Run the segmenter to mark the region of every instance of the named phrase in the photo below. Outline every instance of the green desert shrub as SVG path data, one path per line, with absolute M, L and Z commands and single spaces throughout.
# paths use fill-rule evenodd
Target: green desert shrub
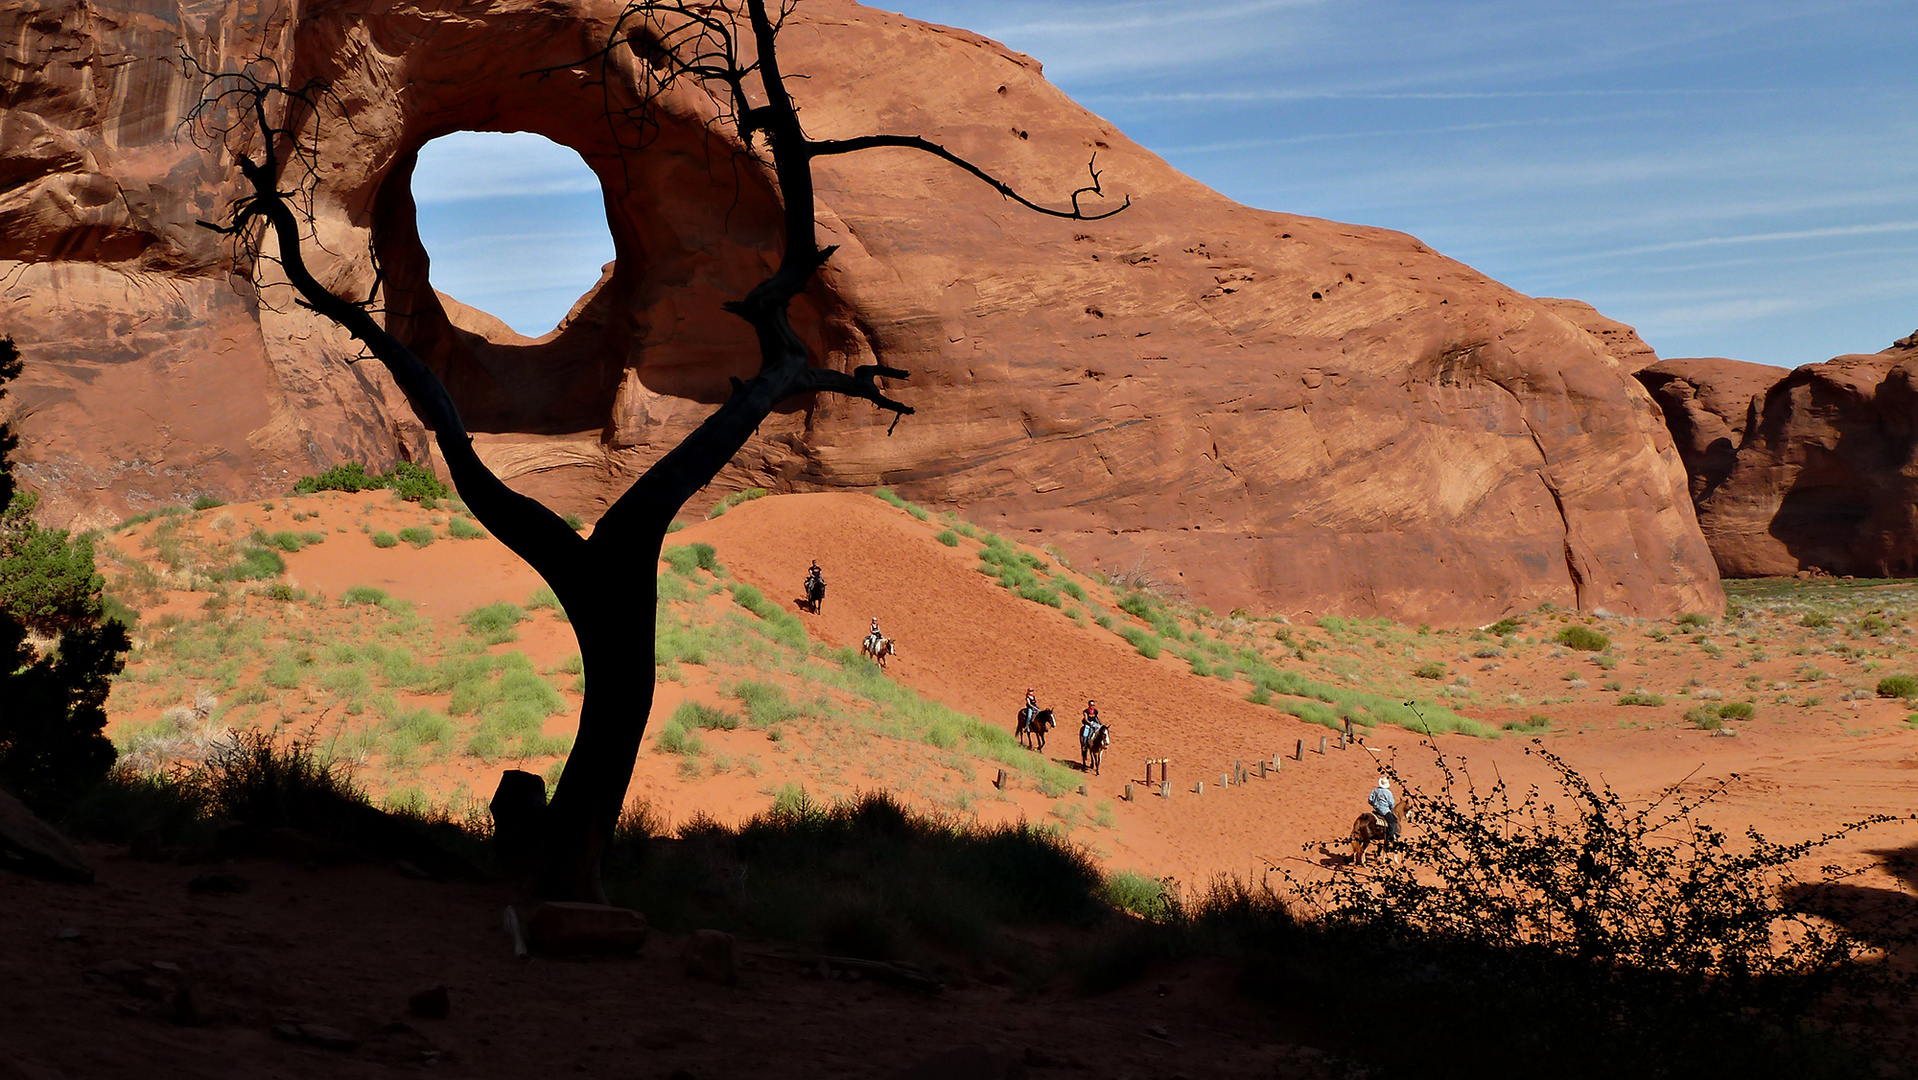
M 415 526 L 401 529 L 397 538 L 412 545 L 417 549 L 431 545 L 435 539 L 435 534 L 429 526 Z
M 931 516 L 925 509 L 902 498 L 889 488 L 882 487 L 874 490 L 873 494 L 881 500 L 906 511 L 918 520 L 925 521 L 929 520 Z
M 474 609 L 461 616 L 461 621 L 472 635 L 487 645 L 506 643 L 517 639 L 516 625 L 527 618 L 526 610 L 513 603 L 501 601 Z
M 449 538 L 456 539 L 475 539 L 484 538 L 487 534 L 472 520 L 463 516 L 456 515 L 448 522 L 447 531 Z
M 452 491 L 429 470 L 415 463 L 401 461 L 386 478 L 386 484 L 404 500 L 418 503 L 431 510 L 438 500 L 448 498 Z
M 1723 727 L 1723 722 L 1719 709 L 1715 706 L 1708 704 L 1701 704 L 1687 711 L 1683 719 L 1689 724 L 1702 730 L 1716 730 Z
M 262 580 L 279 576 L 285 571 L 286 563 L 278 551 L 262 547 L 247 547 L 242 549 L 240 557 L 222 570 L 219 576 L 226 580 L 235 581 Z
M 408 501 L 417 502 L 430 509 L 441 499 L 449 497 L 452 492 L 429 470 L 412 462 L 401 462 L 390 472 L 383 474 L 369 474 L 362 462 L 346 462 L 332 467 L 315 476 L 305 476 L 296 481 L 294 489 L 295 494 L 313 494 L 323 491 L 355 492 L 389 488 Z
M 553 611 L 557 619 L 562 622 L 570 622 L 568 615 L 550 586 L 541 585 L 531 594 L 525 606 L 534 610 L 545 608 Z
M 687 701 L 680 705 L 669 722 L 678 724 L 683 727 L 705 730 L 736 730 L 739 725 L 739 718 L 734 714 L 699 702 Z
M 375 547 L 385 549 L 396 547 L 400 541 L 398 537 L 389 532 L 381 530 L 371 533 L 371 540 Z
M 295 494 L 313 494 L 324 491 L 358 492 L 386 487 L 386 477 L 374 474 L 368 474 L 362 462 L 348 462 L 329 468 L 316 476 L 303 476 L 296 481 L 294 488 Z
M 745 502 L 763 497 L 769 493 L 763 488 L 753 487 L 734 492 L 720 499 L 709 514 L 709 520 L 721 516 L 734 507 Z
M 1918 678 L 1908 674 L 1895 674 L 1881 679 L 1876 686 L 1876 694 L 1881 697 L 1910 699 L 1918 696 Z
M 1581 624 L 1570 624 L 1562 628 L 1555 637 L 1558 643 L 1569 648 L 1590 652 L 1603 652 L 1609 649 L 1611 643 L 1609 637 L 1595 628 Z
M 1118 871 L 1108 876 L 1099 892 L 1100 898 L 1116 909 L 1134 914 L 1153 922 L 1161 921 L 1177 910 L 1176 899 L 1170 894 L 1164 881 L 1131 871 Z

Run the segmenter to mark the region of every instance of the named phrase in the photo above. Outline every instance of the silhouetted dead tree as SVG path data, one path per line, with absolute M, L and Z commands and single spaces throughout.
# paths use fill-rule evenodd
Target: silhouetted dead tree
M 458 492 L 478 520 L 545 579 L 564 606 L 578 638 L 588 682 L 577 738 L 539 828 L 542 840 L 533 886 L 545 898 L 601 900 L 600 859 L 618 821 L 654 696 L 655 572 L 667 528 L 688 499 L 711 481 L 776 407 L 796 395 L 824 392 L 865 400 L 900 417 L 915 410 L 889 395 L 876 380 L 908 378 L 905 371 L 875 363 L 847 372 L 812 366 L 787 309 L 834 251 L 817 245 L 812 164 L 816 158 L 888 147 L 924 152 L 956 165 L 1036 213 L 1076 220 L 1096 220 L 1126 208 L 1087 213 L 1080 200 L 1102 195 L 1097 170 L 1063 210 L 1040 205 L 962 157 L 918 136 L 881 135 L 819 141 L 806 136 L 778 63 L 775 41 L 788 8 L 769 14 L 765 0 L 745 0 L 745 4 L 639 3 L 626 8 L 605 48 L 582 62 L 598 64 L 609 92 L 608 118 L 633 150 L 649 142 L 661 96 L 678 84 L 693 83 L 710 94 L 741 148 L 775 176 L 784 204 L 784 246 L 776 272 L 724 308 L 750 323 L 757 336 L 761 365 L 753 379 L 733 380 L 732 394 L 700 426 L 644 473 L 601 517 L 590 537 L 582 537 L 546 506 L 509 488 L 478 457 L 452 397 L 434 373 L 375 317 L 374 296 L 358 301 L 336 295 L 315 278 L 302 257 L 302 245 L 312 245 L 309 178 L 319 155 L 319 118 L 339 108 L 325 85 L 290 86 L 259 64 L 246 72 L 207 73 L 208 90 L 192 118 L 202 136 L 230 148 L 252 189 L 223 224 L 202 223 L 236 237 L 249 254 L 265 258 L 267 237 L 300 303 L 343 327 L 389 370 L 435 438 Z M 638 82 L 638 104 L 615 106 L 611 88 L 620 75 Z

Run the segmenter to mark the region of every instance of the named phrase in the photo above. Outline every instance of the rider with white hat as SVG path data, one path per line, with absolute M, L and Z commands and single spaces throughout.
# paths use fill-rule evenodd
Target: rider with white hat
M 1396 841 L 1400 838 L 1400 824 L 1395 812 L 1396 799 L 1391 789 L 1391 783 L 1388 777 L 1381 776 L 1375 787 L 1368 796 L 1368 803 L 1376 815 L 1387 823 L 1387 840 Z

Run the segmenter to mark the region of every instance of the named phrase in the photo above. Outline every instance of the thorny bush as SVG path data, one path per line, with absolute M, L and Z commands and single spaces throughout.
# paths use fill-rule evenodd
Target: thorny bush
M 1496 1036 L 1501 1055 L 1579 1074 L 1643 1069 L 1659 1075 L 1698 1062 L 1751 1058 L 1761 1074 L 1779 1069 L 1842 1007 L 1847 1021 L 1862 1020 L 1867 1006 L 1909 995 L 1911 976 L 1885 960 L 1918 942 L 1908 915 L 1862 918 L 1845 907 L 1857 871 L 1825 864 L 1808 880 L 1798 868 L 1845 837 L 1898 818 L 1876 814 L 1797 843 L 1779 844 L 1750 829 L 1736 839 L 1697 817 L 1736 777 L 1688 792 L 1683 781 L 1643 805 L 1630 804 L 1605 784 L 1594 785 L 1549 750 L 1527 747 L 1553 771 L 1563 806 L 1534 787 L 1519 795 L 1501 778 L 1482 791 L 1460 764 L 1438 755 L 1443 784 L 1430 796 L 1401 785 L 1408 828 L 1399 860 L 1314 881 L 1289 878 L 1292 910 L 1323 944 L 1375 955 L 1388 968 L 1415 969 L 1414 978 L 1498 1010 L 1503 1003 L 1525 1008 L 1525 1020 Z

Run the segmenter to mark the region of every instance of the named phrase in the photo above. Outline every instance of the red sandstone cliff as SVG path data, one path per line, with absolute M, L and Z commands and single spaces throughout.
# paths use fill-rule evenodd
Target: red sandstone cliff
M 1790 371 L 1720 359 L 1666 361 L 1638 373 L 1663 408 L 1689 471 L 1699 522 L 1723 574 L 1729 577 L 1784 575 L 1815 566 L 1833 573 L 1877 577 L 1918 575 L 1918 333 L 1877 354 L 1843 356 Z
M 814 136 L 899 132 L 941 141 L 1033 193 L 1070 191 L 1095 151 L 1109 192 L 1133 198 L 1130 211 L 1094 225 L 1036 218 L 938 161 L 896 150 L 820 162 L 821 241 L 840 245 L 800 322 L 823 359 L 848 366 L 878 357 L 915 375 L 898 393 L 921 410 L 886 437 L 889 419 L 856 402 L 801 402 L 766 425 L 723 480 L 795 489 L 888 485 L 1007 530 L 1040 529 L 1080 563 L 1147 572 L 1214 606 L 1472 621 L 1543 602 L 1653 613 L 1720 608 L 1723 596 L 1687 496 L 1684 468 L 1655 404 L 1631 376 L 1631 351 L 1399 233 L 1243 208 L 1184 176 L 1057 92 L 1032 60 L 982 38 L 834 0 L 807 0 L 781 40 Z M 238 3 L 26 3 L 0 15 L 9 64 L 0 85 L 0 272 L 8 325 L 32 363 L 19 395 L 26 476 L 63 518 L 90 522 L 199 493 L 256 497 L 335 460 L 421 453 L 419 425 L 376 365 L 347 365 L 351 345 L 290 303 L 270 264 L 242 265 L 192 221 L 219 215 L 236 187 L 229 158 L 181 139 L 177 125 L 199 94 L 173 58 L 177 41 L 215 68 L 259 54 L 330 84 L 348 118 L 321 122 L 315 234 L 334 256 L 319 267 L 343 291 L 365 293 L 378 251 L 391 324 L 443 373 L 495 464 L 521 488 L 588 515 L 700 418 L 753 355 L 745 326 L 718 309 L 765 273 L 778 230 L 777 190 L 705 123 L 711 104 L 688 92 L 663 104 L 657 136 L 641 152 L 620 146 L 586 68 L 533 80 L 525 72 L 588 55 L 618 7 L 601 3 L 307 3 L 289 23 Z M 530 342 L 432 292 L 407 190 L 415 152 L 426 140 L 457 129 L 535 131 L 577 150 L 602 178 L 618 262 L 560 330 Z

